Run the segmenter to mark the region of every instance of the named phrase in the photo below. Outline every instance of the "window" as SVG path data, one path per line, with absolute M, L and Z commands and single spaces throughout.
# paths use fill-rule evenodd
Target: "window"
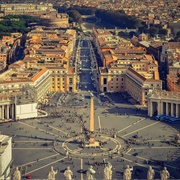
M 104 78 L 103 80 L 103 84 L 107 84 L 107 78 Z
M 71 83 L 73 83 L 73 78 L 69 78 L 69 83 L 73 84 Z

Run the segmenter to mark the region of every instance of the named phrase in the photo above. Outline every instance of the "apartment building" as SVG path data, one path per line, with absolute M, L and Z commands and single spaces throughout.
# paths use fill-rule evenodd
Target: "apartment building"
M 158 63 L 153 56 L 146 53 L 146 48 L 142 47 L 135 47 L 131 42 L 118 37 L 111 34 L 102 30 L 103 31 L 94 30 L 94 40 L 99 52 L 103 66 L 99 68 L 99 88 L 101 92 L 121 92 L 126 91 L 138 102 L 143 105 L 147 105 L 147 94 L 150 89 L 162 89 L 162 83 L 159 78 L 158 67 Z
M 49 70 L 50 74 L 50 91 L 71 92 L 76 92 L 77 90 L 78 76 L 76 72 L 75 71 L 75 67 L 71 66 L 69 62 L 70 62 L 70 57 L 75 45 L 76 39 L 76 34 L 75 30 L 71 30 L 69 29 L 64 31 L 52 30 L 44 30 L 41 28 L 39 28 L 33 31 L 32 31 L 28 34 L 28 38 L 26 42 L 26 50 L 25 48 L 26 55 L 23 61 L 25 64 L 26 68 L 36 68 L 41 69 L 45 67 Z
M 147 105 L 147 95 L 149 91 L 149 90 L 154 89 L 162 89 L 162 81 L 153 77 L 148 78 L 149 75 L 148 72 L 145 72 L 145 75 L 138 72 L 131 68 L 129 68 L 126 74 L 125 79 L 125 91 L 126 91 L 138 102 L 143 105 Z M 152 75 L 150 72 L 150 76 Z
M 5 36 L 3 36 L 0 41 L 0 72 L 2 72 L 6 69 L 7 65 L 8 56 L 9 48 L 10 50 L 9 44 L 11 44 L 11 42 L 9 42 L 9 39 L 13 40 L 9 37 Z
M 100 71 L 99 76 L 99 90 L 102 92 L 121 92 L 125 91 L 125 76 L 127 69 L 126 67 L 100 67 L 99 70 Z
M 169 72 L 167 76 L 167 87 L 169 91 L 175 91 L 180 92 L 180 60 L 179 62 L 180 57 L 177 58 L 179 59 L 174 59 L 174 63 L 173 61 L 171 65 L 169 65 L 168 72 Z
M 122 92 L 126 91 L 127 92 L 138 102 L 143 105 L 147 105 L 147 95 L 150 89 L 162 89 L 162 84 L 161 80 L 151 79 L 146 78 L 143 74 L 138 73 L 138 72 L 131 68 L 125 67 L 102 67 L 100 68 L 99 81 L 99 88 L 101 92 Z M 148 74 L 149 73 L 145 74 L 148 75 Z

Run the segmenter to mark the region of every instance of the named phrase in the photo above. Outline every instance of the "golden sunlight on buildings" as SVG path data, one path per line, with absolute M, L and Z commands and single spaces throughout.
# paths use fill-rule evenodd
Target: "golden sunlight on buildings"
M 100 55 L 103 66 L 99 68 L 99 88 L 101 92 L 121 92 L 126 91 L 138 102 L 143 105 L 147 105 L 147 94 L 150 89 L 162 89 L 162 83 L 159 78 L 158 67 L 158 63 L 152 55 L 146 54 L 146 49 L 142 47 L 135 47 L 131 42 L 119 37 L 114 35 L 106 30 L 94 30 L 93 35 L 94 41 L 97 47 L 99 55 Z

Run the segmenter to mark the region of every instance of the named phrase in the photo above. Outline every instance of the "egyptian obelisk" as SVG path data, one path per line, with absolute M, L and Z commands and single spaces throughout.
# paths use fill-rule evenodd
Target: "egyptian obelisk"
M 94 139 L 94 98 L 95 97 L 91 96 L 90 103 L 90 131 L 91 135 L 90 133 L 90 139 L 89 140 L 90 144 L 94 144 L 95 140 Z

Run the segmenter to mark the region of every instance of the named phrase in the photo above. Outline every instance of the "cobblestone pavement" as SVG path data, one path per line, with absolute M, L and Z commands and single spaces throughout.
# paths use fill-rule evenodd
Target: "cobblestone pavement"
M 167 124 L 147 118 L 143 116 L 135 115 L 119 115 L 117 107 L 115 112 L 112 107 L 98 107 L 95 111 L 95 139 L 101 143 L 101 148 L 86 148 L 82 147 L 82 143 L 88 138 L 89 118 L 89 107 L 78 107 L 78 114 L 77 111 L 77 107 L 71 108 L 66 107 L 57 109 L 60 117 L 52 117 L 37 119 L 26 120 L 1 124 L 0 129 L 1 133 L 9 135 L 13 137 L 13 159 L 12 170 L 15 166 L 19 166 L 24 177 L 28 174 L 31 174 L 32 178 L 35 179 L 39 178 L 43 179 L 47 178 L 47 174 L 51 166 L 58 170 L 56 177 L 56 179 L 63 179 L 63 173 L 67 166 L 70 166 L 74 174 L 74 179 L 85 179 L 86 177 L 85 173 L 88 168 L 89 164 L 92 164 L 96 171 L 95 175 L 96 179 L 103 179 L 103 167 L 107 161 L 111 161 L 113 168 L 113 179 L 121 179 L 124 168 L 127 165 L 133 166 L 133 178 L 145 180 L 148 166 L 150 165 L 156 170 L 155 178 L 160 178 L 159 171 L 162 170 L 163 166 L 166 166 L 170 173 L 172 178 L 179 179 L 180 175 L 179 167 L 180 161 L 179 162 L 180 148 L 168 144 L 178 132 L 178 128 L 175 128 Z

